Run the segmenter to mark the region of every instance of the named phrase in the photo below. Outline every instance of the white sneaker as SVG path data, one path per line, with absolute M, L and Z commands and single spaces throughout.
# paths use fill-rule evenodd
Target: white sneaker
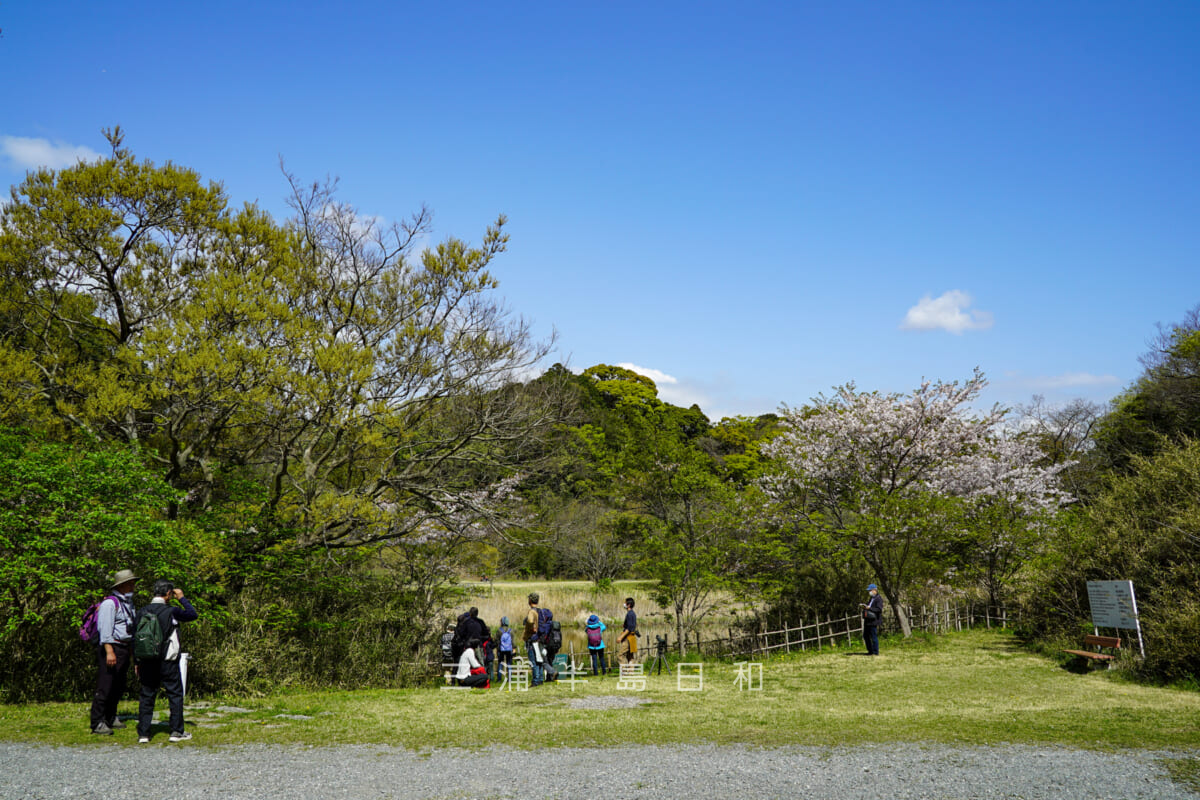
M 188 732 L 172 732 L 169 737 L 169 742 L 176 742 L 188 740 L 192 739 L 192 734 Z
M 144 743 L 149 743 L 151 738 L 147 737 L 139 737 L 138 742 L 139 744 Z

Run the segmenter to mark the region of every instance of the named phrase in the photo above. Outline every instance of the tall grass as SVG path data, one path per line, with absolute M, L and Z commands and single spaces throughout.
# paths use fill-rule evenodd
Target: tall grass
M 607 633 L 607 646 L 614 649 L 625 615 L 623 604 L 626 597 L 634 597 L 643 649 L 654 642 L 656 634 L 675 638 L 674 626 L 668 615 L 651 598 L 652 581 L 618 581 L 599 591 L 591 581 L 551 581 L 514 581 L 471 583 L 464 585 L 466 595 L 458 612 L 475 605 L 479 610 L 479 615 L 495 632 L 503 616 L 507 616 L 519 638 L 522 622 L 529 609 L 527 598 L 531 592 L 539 593 L 539 605 L 552 611 L 563 629 L 565 651 L 573 644 L 578 653 L 584 648 L 584 627 L 590 614 L 597 614 L 609 629 Z M 701 632 L 702 638 L 715 638 L 726 635 L 727 630 L 746 609 L 731 594 L 718 597 L 718 612 L 706 620 Z

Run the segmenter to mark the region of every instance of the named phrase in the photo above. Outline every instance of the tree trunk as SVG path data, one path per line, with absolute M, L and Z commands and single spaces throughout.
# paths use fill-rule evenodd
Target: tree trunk
M 677 603 L 675 608 L 676 612 L 675 617 L 677 641 L 679 649 L 679 654 L 680 658 L 686 657 L 686 639 L 683 634 L 682 613 L 682 609 Z
M 900 604 L 898 595 L 896 593 L 889 591 L 886 588 L 882 590 L 899 624 L 904 637 L 910 637 L 912 632 L 910 621 L 904 607 Z

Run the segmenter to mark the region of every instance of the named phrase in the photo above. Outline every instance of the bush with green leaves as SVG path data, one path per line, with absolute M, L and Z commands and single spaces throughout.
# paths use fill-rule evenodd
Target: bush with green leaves
M 221 605 L 190 626 L 187 645 L 194 657 L 189 690 L 203 694 L 256 695 L 284 688 L 352 688 L 409 686 L 431 677 L 441 657 L 436 648 L 443 615 L 454 593 L 451 568 L 459 548 L 452 541 L 415 544 L 383 545 L 327 552 L 280 544 L 241 559 Z
M 1128 474 L 1111 474 L 1105 487 L 1089 507 L 1062 519 L 1053 530 L 1053 538 L 1033 580 L 1026 623 L 1035 635 L 1072 637 L 1091 627 L 1086 583 L 1090 580 L 1132 580 L 1141 616 L 1146 658 L 1139 668 L 1146 676 L 1159 680 L 1188 681 L 1200 677 L 1200 596 L 1196 596 L 1200 580 L 1200 441 L 1185 439 L 1149 456 L 1132 456 Z
M 210 555 L 190 528 L 164 518 L 161 510 L 175 499 L 175 492 L 145 467 L 137 451 L 131 447 L 41 442 L 29 434 L 0 430 L 0 692 L 6 700 L 35 695 L 42 698 L 74 696 L 91 678 L 88 668 L 93 654 L 75 635 L 84 609 L 106 592 L 110 573 L 128 568 L 141 577 L 145 587 L 151 579 L 195 575 L 199 562 Z

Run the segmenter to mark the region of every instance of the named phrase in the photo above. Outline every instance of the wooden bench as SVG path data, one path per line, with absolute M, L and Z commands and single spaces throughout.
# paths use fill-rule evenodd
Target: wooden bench
M 1121 646 L 1121 641 L 1119 637 L 1113 637 L 1094 635 L 1086 635 L 1084 639 L 1084 646 L 1098 648 L 1094 650 L 1063 650 L 1065 653 L 1097 661 L 1108 662 L 1117 658 L 1117 654 L 1113 653 L 1102 652 L 1102 649 L 1119 650 Z

